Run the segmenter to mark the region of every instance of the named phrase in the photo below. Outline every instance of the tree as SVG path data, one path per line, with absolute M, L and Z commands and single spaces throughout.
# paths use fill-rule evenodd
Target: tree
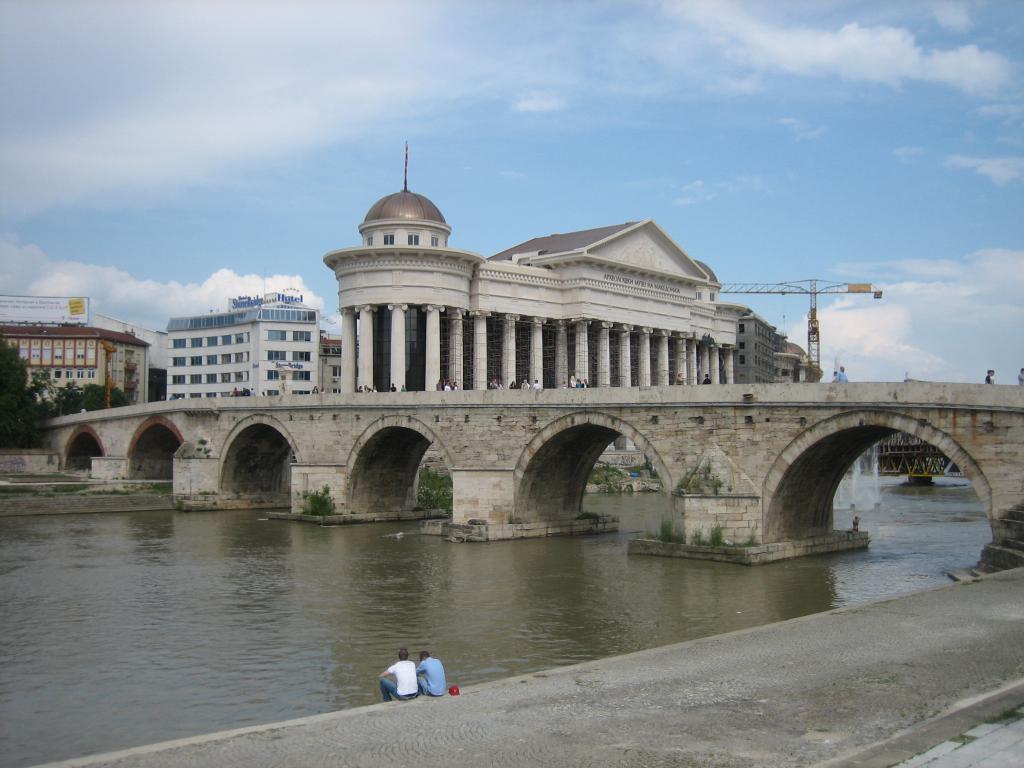
M 9 345 L 4 338 L 0 336 L 0 448 L 24 448 L 35 447 L 38 441 L 37 422 L 38 415 L 36 394 L 28 384 L 27 367 L 25 363 L 20 357 L 17 349 Z
M 88 411 L 103 410 L 106 406 L 106 392 L 103 386 L 96 384 L 88 384 L 82 389 L 81 407 Z M 131 404 L 124 392 L 115 387 L 111 393 L 111 407 L 119 407 Z

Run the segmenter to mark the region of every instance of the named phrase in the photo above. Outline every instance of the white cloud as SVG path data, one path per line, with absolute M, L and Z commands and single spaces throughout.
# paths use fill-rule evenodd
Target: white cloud
M 1024 179 L 1024 157 L 978 157 L 954 155 L 947 158 L 944 164 L 948 167 L 972 170 L 979 174 L 987 177 L 994 183 L 998 185 L 1005 185 L 1018 180 Z
M 22 245 L 10 236 L 0 237 L 0 281 L 5 292 L 17 295 L 87 296 L 91 298 L 91 310 L 157 330 L 164 330 L 169 317 L 225 310 L 228 298 L 241 295 L 261 295 L 266 291 L 279 291 L 295 288 L 304 296 L 304 303 L 323 312 L 325 300 L 311 291 L 302 276 L 279 274 L 265 276 L 253 274 L 240 275 L 229 269 L 219 269 L 200 282 L 157 281 L 141 279 L 121 269 L 73 261 L 52 261 L 38 246 L 31 244 Z
M 677 205 L 687 206 L 714 200 L 720 197 L 737 194 L 749 191 L 763 189 L 763 184 L 761 178 L 755 175 L 741 175 L 733 179 L 715 182 L 710 184 L 700 179 L 686 183 L 679 190 L 678 196 L 672 201 Z
M 1011 64 L 1002 54 L 982 50 L 972 44 L 950 49 L 923 49 L 909 30 L 891 26 L 863 26 L 857 22 L 846 23 L 836 30 L 799 26 L 786 26 L 761 20 L 745 10 L 740 4 L 723 0 L 666 0 L 665 7 L 681 21 L 706 31 L 711 44 L 719 49 L 725 59 L 740 68 L 806 77 L 836 76 L 846 80 L 876 83 L 897 87 L 908 81 L 932 82 L 972 93 L 983 93 L 998 90 L 1010 82 Z
M 925 151 L 923 147 L 917 146 L 903 146 L 893 149 L 892 154 L 902 163 L 909 163 L 914 159 L 922 155 Z
M 865 301 L 865 297 L 845 296 L 818 309 L 822 340 L 822 365 L 829 374 L 834 364 L 843 364 L 856 380 L 901 380 L 907 374 L 910 378 L 980 383 L 989 367 L 1002 373 L 1004 382 L 1024 364 L 1024 338 L 1007 331 L 1024 328 L 1024 250 L 984 249 L 958 260 L 910 260 L 842 265 L 839 269 L 883 275 L 875 285 L 885 291 L 882 301 Z
M 534 112 L 549 112 L 558 111 L 566 108 L 566 103 L 563 98 L 549 94 L 534 93 L 521 97 L 514 102 L 513 107 L 514 111 L 531 113 Z
M 784 126 L 793 132 L 798 141 L 817 139 L 826 132 L 825 128 L 821 126 L 813 127 L 799 119 L 791 117 L 785 117 L 778 120 L 779 124 Z
M 977 110 L 980 116 L 1000 120 L 1004 125 L 1011 126 L 1018 124 L 1024 119 L 1024 104 L 1001 103 L 997 104 L 984 105 Z
M 936 21 L 944 28 L 957 32 L 967 32 L 971 26 L 971 20 L 968 11 L 962 4 L 946 0 L 936 4 L 933 10 Z

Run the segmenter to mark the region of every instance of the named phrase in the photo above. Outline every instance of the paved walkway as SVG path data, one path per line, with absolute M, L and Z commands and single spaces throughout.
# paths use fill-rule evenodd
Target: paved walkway
M 465 688 L 461 697 L 377 705 L 65 762 L 58 765 L 122 768 L 187 768 L 191 766 L 442 766 L 454 768 L 513 766 L 699 766 L 710 768 L 797 766 L 889 766 L 908 760 L 1024 704 L 1024 568 L 966 583 L 723 635 Z M 1004 739 L 1020 736 L 1019 726 L 1005 726 L 949 753 L 950 760 L 991 743 L 984 763 L 922 763 L 933 768 L 967 765 L 1008 768 L 1018 763 L 999 762 Z

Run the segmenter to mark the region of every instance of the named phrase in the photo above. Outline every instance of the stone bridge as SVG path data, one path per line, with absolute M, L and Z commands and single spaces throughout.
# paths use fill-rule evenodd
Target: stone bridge
M 859 454 L 889 433 L 906 432 L 936 447 L 957 464 L 987 509 L 996 547 L 1024 540 L 1024 387 L 911 383 L 893 384 L 789 384 L 680 387 L 468 391 L 227 398 L 164 402 L 58 418 L 46 424 L 46 438 L 68 468 L 90 468 L 94 477 L 172 479 L 175 498 L 194 508 L 289 506 L 299 512 L 304 492 L 328 487 L 341 514 L 408 514 L 414 505 L 417 468 L 429 447 L 445 464 L 453 480 L 454 522 L 482 519 L 493 525 L 568 520 L 578 515 L 587 478 L 600 453 L 618 436 L 629 437 L 646 456 L 665 485 L 665 514 L 688 533 L 717 525 L 734 541 L 766 543 L 805 538 L 832 531 L 832 498 L 842 477 Z

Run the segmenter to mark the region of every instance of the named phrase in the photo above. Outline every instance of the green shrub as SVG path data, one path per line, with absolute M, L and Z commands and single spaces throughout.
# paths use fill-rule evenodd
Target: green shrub
M 701 546 L 705 545 L 702 529 L 697 529 L 692 532 L 690 543 L 697 546 Z
M 711 528 L 709 544 L 712 546 L 723 546 L 723 530 L 721 526 L 717 524 Z
M 304 492 L 303 497 L 304 502 L 303 509 L 303 514 L 318 516 L 326 516 L 335 514 L 335 506 L 329 488 L 326 484 L 320 491 Z
M 614 493 L 621 492 L 621 484 L 629 478 L 626 473 L 616 467 L 606 464 L 596 464 L 591 473 L 588 479 L 588 484 L 592 484 L 600 487 L 602 492 L 609 493 Z
M 417 508 L 428 510 L 442 510 L 450 513 L 453 508 L 453 502 L 452 481 L 450 476 L 441 474 L 425 467 L 420 471 L 417 498 Z

